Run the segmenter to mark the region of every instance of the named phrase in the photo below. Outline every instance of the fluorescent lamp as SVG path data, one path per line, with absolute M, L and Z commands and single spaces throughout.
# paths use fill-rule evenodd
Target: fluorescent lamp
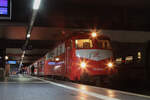
M 38 10 L 40 6 L 41 0 L 34 0 L 33 8 L 34 10 Z
M 5 60 L 8 60 L 9 57 L 7 56 L 5 56 Z
M 27 34 L 27 38 L 30 38 L 31 35 L 29 34 Z

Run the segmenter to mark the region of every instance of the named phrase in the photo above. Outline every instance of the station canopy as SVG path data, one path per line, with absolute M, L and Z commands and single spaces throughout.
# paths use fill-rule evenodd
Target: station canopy
M 39 9 L 35 23 L 31 35 L 31 39 L 29 43 L 32 48 L 29 49 L 25 55 L 24 61 L 23 63 L 28 65 L 32 63 L 36 60 L 43 56 L 47 52 L 53 48 L 66 34 L 70 34 L 77 31 L 86 31 L 90 29 L 96 29 L 121 30 L 150 31 L 150 12 L 149 14 L 150 6 L 150 0 L 41 0 L 41 5 Z M 19 61 L 22 53 L 22 47 L 25 41 L 26 37 L 27 26 L 28 26 L 32 15 L 33 9 L 32 11 L 33 0 L 11 0 L 12 5 L 11 12 L 12 14 L 11 19 L 0 19 L 0 44 L 1 48 L 6 48 L 6 55 L 13 60 Z M 9 15 L 10 9 L 7 0 L 0 0 L 0 17 L 7 15 Z

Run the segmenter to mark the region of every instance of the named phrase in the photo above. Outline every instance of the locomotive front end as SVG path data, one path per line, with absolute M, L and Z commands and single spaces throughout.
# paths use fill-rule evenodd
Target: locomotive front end
M 115 66 L 112 59 L 112 52 L 111 50 L 107 50 L 93 49 L 83 49 L 81 50 L 76 50 L 76 55 L 80 66 L 80 70 L 85 73 L 86 73 L 91 76 L 98 75 L 107 75 L 112 74 L 113 69 L 114 71 Z
M 77 39 L 75 40 L 75 44 L 76 48 L 75 53 L 77 61 L 80 71 L 80 76 L 84 74 L 88 75 L 89 76 L 104 76 L 113 75 L 111 74 L 115 73 L 115 66 L 113 62 L 113 56 L 112 49 L 110 43 L 110 39 L 104 35 L 98 36 L 94 31 L 89 38 L 83 38 Z

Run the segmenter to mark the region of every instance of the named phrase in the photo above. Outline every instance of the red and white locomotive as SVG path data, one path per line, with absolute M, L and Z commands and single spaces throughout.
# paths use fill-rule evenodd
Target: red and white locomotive
M 74 36 L 73 36 L 67 40 L 60 44 L 55 48 L 51 51 L 46 54 L 45 58 L 44 71 L 44 75 L 47 76 L 56 76 L 63 77 L 67 78 L 71 80 L 81 80 L 82 78 L 93 77 L 109 76 L 116 72 L 114 67 L 113 60 L 113 56 L 112 49 L 110 43 L 110 38 L 104 35 L 98 35 L 98 34 L 94 32 L 90 34 L 85 34 Z

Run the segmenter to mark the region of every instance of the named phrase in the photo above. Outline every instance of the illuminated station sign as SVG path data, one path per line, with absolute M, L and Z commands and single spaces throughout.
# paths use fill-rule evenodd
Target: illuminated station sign
M 0 0 L 0 19 L 11 19 L 11 0 Z
M 16 61 L 8 61 L 7 64 L 16 64 Z

